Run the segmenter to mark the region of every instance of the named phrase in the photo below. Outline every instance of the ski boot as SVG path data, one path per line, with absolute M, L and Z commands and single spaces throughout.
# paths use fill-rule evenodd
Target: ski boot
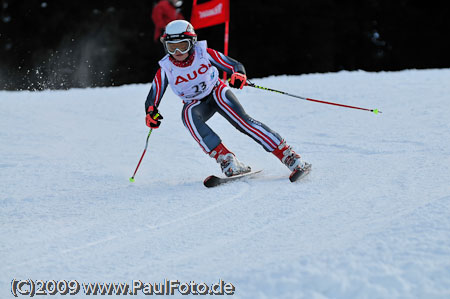
M 308 173 L 311 168 L 311 164 L 303 161 L 300 155 L 295 152 L 291 147 L 287 145 L 284 139 L 277 148 L 272 152 L 276 157 L 280 159 L 280 161 L 288 167 L 291 172 L 291 174 L 289 178 L 292 183 L 304 175 Z
M 238 160 L 232 152 L 230 152 L 221 142 L 210 154 L 211 157 L 216 159 L 217 163 L 219 163 L 221 167 L 222 171 L 225 175 L 225 176 L 229 177 L 250 172 L 251 170 L 250 166 L 247 166 Z

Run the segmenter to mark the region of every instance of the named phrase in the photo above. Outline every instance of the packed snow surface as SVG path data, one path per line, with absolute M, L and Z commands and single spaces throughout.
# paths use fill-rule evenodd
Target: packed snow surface
M 220 173 L 220 167 L 202 151 L 180 121 L 182 102 L 168 89 L 159 108 L 164 119 L 160 128 L 152 133 L 146 155 L 133 183 L 128 182 L 144 149 L 148 129 L 145 125 L 144 103 L 150 84 L 131 85 L 111 88 L 76 89 L 66 91 L 18 92 L 0 91 L 0 298 L 10 298 L 12 279 L 53 280 L 76 280 L 80 282 L 162 282 L 166 279 L 211 284 L 221 279 L 235 286 L 234 298 L 450 298 L 450 69 L 370 73 L 361 71 L 274 77 L 252 80 L 257 84 L 316 99 L 381 110 L 379 114 L 309 102 L 249 87 L 235 92 L 248 114 L 280 133 L 314 168 L 301 182 L 290 183 L 288 169 L 251 139 L 237 131 L 217 114 L 208 122 L 240 160 L 263 172 L 257 177 L 208 190 L 201 183 L 206 176 Z

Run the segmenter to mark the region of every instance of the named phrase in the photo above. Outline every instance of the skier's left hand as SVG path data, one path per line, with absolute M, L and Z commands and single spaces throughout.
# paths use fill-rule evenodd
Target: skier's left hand
M 238 72 L 231 74 L 230 87 L 242 89 L 245 85 L 247 78 L 245 74 L 237 73 Z

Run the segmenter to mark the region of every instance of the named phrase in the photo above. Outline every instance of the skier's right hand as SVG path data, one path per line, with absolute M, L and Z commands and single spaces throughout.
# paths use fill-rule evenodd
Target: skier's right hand
M 146 118 L 146 125 L 151 128 L 154 129 L 158 129 L 161 123 L 161 121 L 159 120 L 163 119 L 162 115 L 160 115 L 156 106 L 150 106 L 147 111 Z

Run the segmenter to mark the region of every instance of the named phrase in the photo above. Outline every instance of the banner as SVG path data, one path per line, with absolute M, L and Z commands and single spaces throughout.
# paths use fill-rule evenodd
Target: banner
M 191 23 L 194 27 L 196 29 L 207 27 L 229 22 L 230 10 L 229 0 L 212 0 L 205 3 L 199 4 L 194 0 L 192 12 L 191 17 Z

